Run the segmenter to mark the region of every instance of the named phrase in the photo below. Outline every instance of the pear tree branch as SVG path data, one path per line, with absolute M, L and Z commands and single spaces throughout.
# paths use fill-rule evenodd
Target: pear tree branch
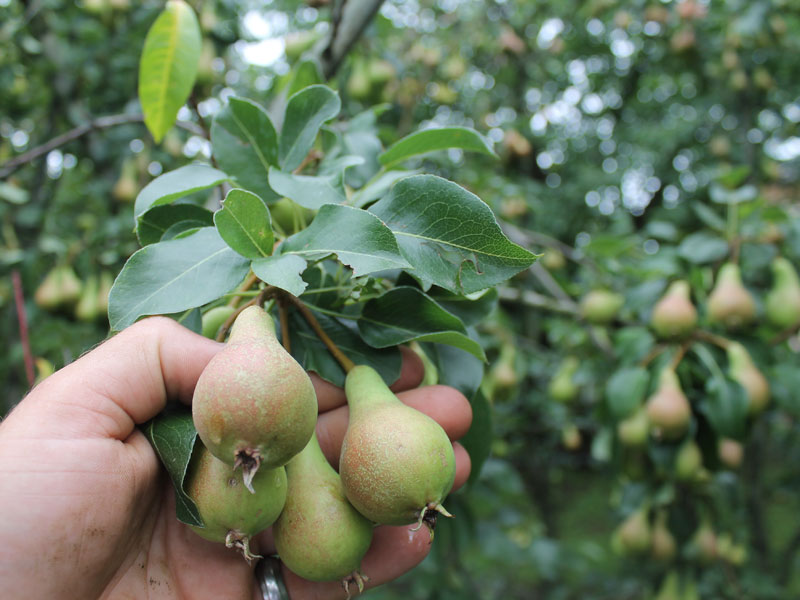
M 334 76 L 345 57 L 379 10 L 383 0 L 335 0 L 332 11 L 330 35 L 318 58 L 320 63 L 323 76 L 326 80 Z
M 20 167 L 55 149 L 79 138 L 91 132 L 130 123 L 142 123 L 144 118 L 142 114 L 132 114 L 124 113 L 121 114 L 99 117 L 55 137 L 47 142 L 11 159 L 0 165 L 0 179 L 7 177 Z M 190 122 L 178 121 L 176 125 L 196 135 L 203 135 L 203 131 L 196 125 Z

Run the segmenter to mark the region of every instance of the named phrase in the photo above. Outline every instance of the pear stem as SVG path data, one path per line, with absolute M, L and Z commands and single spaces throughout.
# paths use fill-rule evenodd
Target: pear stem
M 727 349 L 727 348 L 732 342 L 726 338 L 716 335 L 706 331 L 700 330 L 694 331 L 694 338 L 700 340 L 709 342 L 723 349 Z
M 291 354 L 291 342 L 289 332 L 288 310 L 284 299 L 280 298 L 278 302 L 278 309 L 281 334 L 281 341 L 283 346 L 287 353 Z
M 309 308 L 298 298 L 285 292 L 282 297 L 288 299 L 298 310 L 314 331 L 318 337 L 341 366 L 345 373 L 349 373 L 356 364 L 344 354 L 327 334 Z
M 674 371 L 680 363 L 687 351 L 690 345 L 690 342 L 685 342 L 679 346 L 669 365 L 669 368 Z

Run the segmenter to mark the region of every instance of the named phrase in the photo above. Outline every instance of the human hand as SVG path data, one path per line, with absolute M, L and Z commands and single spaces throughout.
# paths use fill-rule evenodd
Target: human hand
M 169 398 L 190 404 L 195 383 L 206 364 L 223 345 L 194 334 L 167 318 L 149 318 L 131 327 L 39 384 L 0 425 L 0 574 L 0 597 L 5 598 L 224 598 L 259 599 L 251 567 L 235 552 L 199 537 L 175 518 L 174 491 L 147 439 L 136 426 L 159 414 Z M 402 375 L 393 387 L 403 401 L 437 419 L 453 440 L 465 434 L 472 417 L 467 400 L 454 389 L 443 386 L 415 389 L 422 376 L 422 366 L 413 354 L 405 351 Z M 395 578 L 419 563 L 429 551 L 430 537 L 425 529 L 412 533 L 408 527 L 378 527 L 362 568 L 373 586 Z M 343 391 L 312 375 L 321 409 L 316 432 L 325 454 L 335 467 L 348 419 Z M 284 571 L 291 600 L 332 599 L 345 596 L 338 582 L 312 583 Z M 464 483 L 469 473 L 469 459 L 464 449 L 455 443 L 457 470 L 454 490 Z M 268 531 L 254 540 L 253 551 L 264 555 L 275 551 Z

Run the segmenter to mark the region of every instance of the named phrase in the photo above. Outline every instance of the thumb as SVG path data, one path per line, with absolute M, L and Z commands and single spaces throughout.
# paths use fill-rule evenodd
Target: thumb
M 123 440 L 129 436 L 136 425 L 145 422 L 162 411 L 168 399 L 174 398 L 190 404 L 196 382 L 208 362 L 224 346 L 190 331 L 169 318 L 153 317 L 136 323 L 71 364 L 46 379 L 29 394 L 3 423 L 0 430 L 7 430 L 10 422 L 19 423 L 19 419 L 28 420 L 37 435 L 62 438 L 87 437 L 108 437 Z

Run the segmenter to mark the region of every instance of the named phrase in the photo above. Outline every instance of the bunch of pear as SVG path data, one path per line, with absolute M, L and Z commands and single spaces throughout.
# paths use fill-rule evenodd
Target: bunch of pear
M 56 266 L 50 270 L 34 292 L 34 301 L 39 307 L 50 312 L 63 312 L 72 313 L 77 320 L 85 322 L 93 322 L 106 317 L 108 306 L 108 295 L 113 283 L 113 277 L 109 271 L 103 271 L 98 275 L 93 273 L 83 282 L 77 275 L 71 266 L 66 264 Z
M 315 434 L 318 407 L 314 387 L 307 373 L 277 340 L 273 318 L 259 306 L 250 306 L 236 315 L 226 346 L 207 364 L 196 385 L 191 408 L 199 439 L 187 470 L 185 489 L 196 505 L 206 527 L 192 527 L 201 536 L 239 550 L 249 561 L 255 557 L 249 546 L 254 536 L 272 525 L 276 550 L 287 569 L 311 581 L 341 581 L 346 589 L 353 582 L 363 589 L 361 562 L 370 545 L 374 525 L 434 524 L 436 514 L 449 515 L 441 504 L 455 481 L 454 450 L 445 431 L 431 418 L 401 403 L 373 368 L 363 365 L 352 368 L 346 378 L 345 388 L 350 414 L 337 472 L 327 461 Z M 233 312 L 229 307 L 221 307 L 204 315 L 203 332 L 213 338 Z

